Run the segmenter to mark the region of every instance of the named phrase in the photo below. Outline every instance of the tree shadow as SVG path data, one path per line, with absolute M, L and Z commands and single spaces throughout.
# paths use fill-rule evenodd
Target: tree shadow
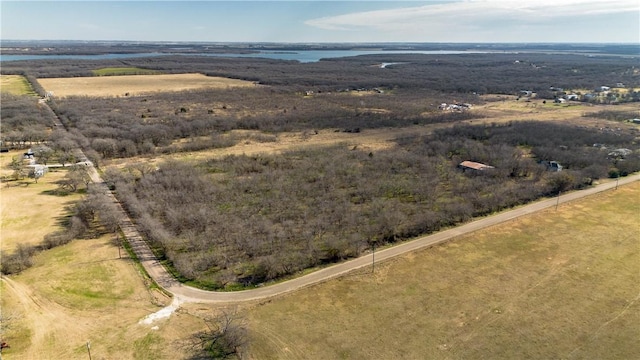
M 51 196 L 64 197 L 69 196 L 75 194 L 86 194 L 86 189 L 79 189 L 74 192 L 58 188 L 57 189 L 45 190 L 39 193 L 42 195 L 47 195 Z
M 12 179 L 10 180 L 3 180 L 2 183 L 7 184 L 4 186 L 8 188 L 13 187 L 27 187 L 35 182 L 24 179 L 16 180 Z
M 56 189 L 51 189 L 53 190 L 45 190 L 39 193 L 42 195 L 47 195 L 54 196 L 63 197 L 71 195 L 71 193 L 69 192 Z

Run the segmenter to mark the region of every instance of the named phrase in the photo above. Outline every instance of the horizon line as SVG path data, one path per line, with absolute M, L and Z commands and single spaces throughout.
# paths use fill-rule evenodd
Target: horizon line
M 179 43 L 226 44 L 303 44 L 307 45 L 320 44 L 454 44 L 458 45 L 471 44 L 478 44 L 482 45 L 491 44 L 503 44 L 507 45 L 518 44 L 530 44 L 543 45 L 566 44 L 595 45 L 611 44 L 609 45 L 635 45 L 640 47 L 640 43 L 634 42 L 579 42 L 551 41 L 521 42 L 476 42 L 454 41 L 447 42 L 437 41 L 427 41 L 423 42 L 409 41 L 371 41 L 353 42 L 347 41 L 343 42 L 337 41 L 312 41 L 308 42 L 300 41 L 223 41 L 201 40 L 135 40 L 113 39 L 106 40 L 68 39 L 0 39 L 0 44 L 5 41 L 14 42 L 115 42 L 138 43 L 164 43 L 168 44 Z

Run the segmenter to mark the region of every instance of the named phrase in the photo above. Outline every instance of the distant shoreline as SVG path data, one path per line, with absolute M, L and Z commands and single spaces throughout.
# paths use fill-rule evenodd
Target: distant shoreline
M 426 51 L 529 52 L 572 53 L 590 55 L 621 55 L 640 56 L 640 44 L 557 43 L 400 43 L 239 43 L 161 42 L 105 41 L 66 41 L 24 40 L 2 40 L 1 55 L 90 55 L 156 53 L 167 54 L 217 54 L 241 55 L 256 54 L 263 52 L 276 52 L 282 54 L 292 54 L 299 51 L 353 51 L 368 52 L 405 51 L 409 52 Z

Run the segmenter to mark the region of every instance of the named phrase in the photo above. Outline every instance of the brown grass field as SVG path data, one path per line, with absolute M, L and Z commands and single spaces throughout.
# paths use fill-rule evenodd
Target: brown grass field
M 37 80 L 46 91 L 53 91 L 55 97 L 80 96 L 111 97 L 125 96 L 125 94 L 134 95 L 156 92 L 168 92 L 190 90 L 206 88 L 218 88 L 249 87 L 256 86 L 253 82 L 219 77 L 210 77 L 200 74 L 168 74 L 164 75 L 133 75 L 63 78 L 42 78 Z
M 638 236 L 638 212 L 640 208 L 640 184 L 636 184 L 561 206 L 557 211 L 549 210 L 520 219 L 377 265 L 375 274 L 365 270 L 258 305 L 247 311 L 251 326 L 251 358 L 260 359 L 635 359 L 640 357 L 640 243 Z
M 68 213 L 66 207 L 71 205 L 81 197 L 77 193 L 66 196 L 53 195 L 53 191 L 58 187 L 55 182 L 61 179 L 66 174 L 65 170 L 52 169 L 36 183 L 32 179 L 26 178 L 22 180 L 4 182 L 0 184 L 0 217 L 2 225 L 0 229 L 0 250 L 12 252 L 18 243 L 34 245 L 40 243 L 46 234 L 61 229 L 60 222 Z M 0 175 L 9 175 L 13 172 L 7 168 L 13 156 L 21 156 L 22 151 L 14 151 L 0 154 Z

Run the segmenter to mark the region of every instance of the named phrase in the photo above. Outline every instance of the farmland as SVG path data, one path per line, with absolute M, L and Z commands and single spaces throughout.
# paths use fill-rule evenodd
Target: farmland
M 251 82 L 228 79 L 209 77 L 199 74 L 167 74 L 165 75 L 139 75 L 105 76 L 81 78 L 55 78 L 39 79 L 40 84 L 46 89 L 53 92 L 56 97 L 79 96 L 110 97 L 144 94 L 160 91 L 174 92 L 205 88 L 220 88 L 225 89 L 237 87 L 247 87 L 254 86 Z
M 159 73 L 156 71 L 145 69 L 133 67 L 108 67 L 94 70 L 93 74 L 97 76 L 113 76 L 134 75 L 153 75 Z
M 15 95 L 35 95 L 35 93 L 29 82 L 23 76 L 17 75 L 2 75 L 0 78 L 0 88 L 3 93 L 9 93 Z

